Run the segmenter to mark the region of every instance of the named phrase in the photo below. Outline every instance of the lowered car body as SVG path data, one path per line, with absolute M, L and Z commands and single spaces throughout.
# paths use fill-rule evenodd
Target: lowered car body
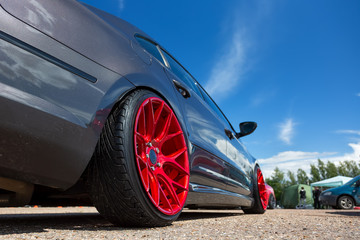
M 221 111 L 197 81 L 164 49 L 149 36 L 131 24 L 93 7 L 72 0 L 61 1 L 39 0 L 28 1 L 14 0 L 0 0 L 0 188 L 1 206 L 17 206 L 58 197 L 68 199 L 75 195 L 77 199 L 89 197 L 103 215 L 116 224 L 125 225 L 150 226 L 165 225 L 176 219 L 184 206 L 199 207 L 241 207 L 249 213 L 263 213 L 266 208 L 264 180 L 258 164 L 238 138 L 251 133 L 256 127 L 255 123 L 247 122 L 240 124 L 241 132 L 236 132 Z M 131 201 L 136 201 L 134 212 L 142 212 L 131 219 L 121 216 L 120 211 L 126 209 Z M 114 205 L 122 205 L 121 209 L 113 209 L 114 214 L 109 214 L 108 208 Z M 103 190 L 104 184 L 110 188 Z

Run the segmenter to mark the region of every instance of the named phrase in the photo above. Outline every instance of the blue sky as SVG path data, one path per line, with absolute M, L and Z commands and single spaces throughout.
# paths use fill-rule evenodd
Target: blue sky
M 325 161 L 360 160 L 360 1 L 354 0 L 340 1 L 324 0 L 320 1 L 290 0 L 263 1 L 231 0 L 222 1 L 218 0 L 198 1 L 191 0 L 173 1 L 158 0 L 150 1 L 118 0 L 86 0 L 85 2 L 122 18 L 143 30 L 159 42 L 186 67 L 213 97 L 237 130 L 239 122 L 252 120 L 258 123 L 258 128 L 252 135 L 242 138 L 249 150 L 259 161 L 266 177 L 270 177 L 273 169 L 277 166 L 284 171 L 295 171 L 299 168 L 309 171 L 310 163 L 316 163 L 318 157 Z

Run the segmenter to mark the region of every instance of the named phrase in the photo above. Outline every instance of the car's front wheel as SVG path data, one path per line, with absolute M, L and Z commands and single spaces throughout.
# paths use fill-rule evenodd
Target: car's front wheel
M 188 152 L 184 134 L 175 113 L 163 99 L 154 93 L 144 90 L 138 90 L 126 97 L 111 113 L 105 125 L 89 168 L 89 186 L 94 204 L 100 213 L 112 222 L 122 226 L 161 226 L 168 225 L 179 216 L 185 203 L 189 187 L 189 171 Z
M 339 198 L 337 203 L 337 207 L 341 209 L 353 209 L 354 207 L 354 202 L 352 198 L 348 196 L 343 196 Z

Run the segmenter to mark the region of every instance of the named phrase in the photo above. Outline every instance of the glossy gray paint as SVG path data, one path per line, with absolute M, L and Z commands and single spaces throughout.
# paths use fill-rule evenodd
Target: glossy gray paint
M 40 0 L 23 1 L 19 0 L 0 0 L 0 30 L 14 38 L 25 46 L 31 46 L 34 51 L 30 51 L 18 45 L 5 40 L 0 40 L 0 133 L 0 175 L 32 183 L 64 189 L 71 187 L 80 177 L 90 160 L 103 125 L 113 106 L 126 94 L 136 88 L 144 88 L 152 90 L 164 98 L 173 109 L 187 135 L 191 170 L 190 182 L 196 186 L 190 190 L 200 194 L 189 194 L 188 203 L 207 206 L 214 205 L 228 199 L 229 205 L 238 205 L 249 206 L 252 202 L 252 177 L 255 161 L 247 152 L 242 143 L 235 139 L 230 139 L 223 130 L 228 129 L 235 135 L 229 123 L 221 121 L 201 97 L 192 92 L 190 98 L 184 98 L 173 85 L 174 78 L 180 81 L 165 65 L 152 57 L 137 43 L 133 35 L 138 34 L 150 38 L 145 33 L 122 20 L 94 8 L 69 0 L 58 1 Z M 42 52 L 71 68 L 66 68 L 43 57 Z M 97 80 L 92 81 L 70 69 L 75 69 Z M 214 196 L 219 196 L 219 200 L 214 200 Z

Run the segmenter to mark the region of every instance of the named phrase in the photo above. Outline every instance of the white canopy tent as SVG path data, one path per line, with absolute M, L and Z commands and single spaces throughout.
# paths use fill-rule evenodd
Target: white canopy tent
M 310 184 L 311 187 L 337 187 L 342 185 L 346 183 L 352 179 L 353 178 L 342 176 L 337 176 L 332 178 L 331 178 L 316 182 Z

